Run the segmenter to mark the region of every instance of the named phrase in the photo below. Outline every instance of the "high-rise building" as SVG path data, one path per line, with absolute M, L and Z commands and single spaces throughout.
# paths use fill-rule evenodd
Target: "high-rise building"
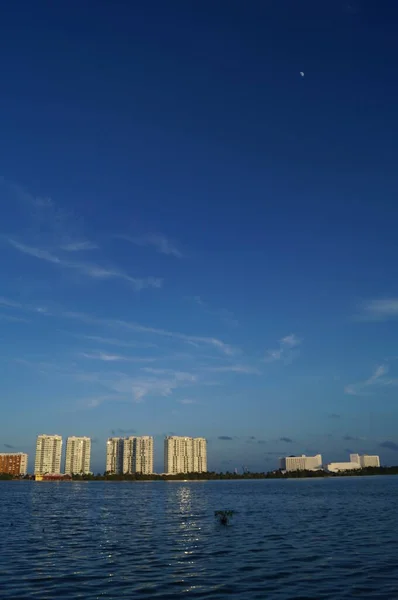
M 60 474 L 61 470 L 62 438 L 60 435 L 48 435 L 42 434 L 37 437 L 35 464 L 34 472 L 39 475 L 42 474 Z
M 174 474 L 196 472 L 207 472 L 207 441 L 203 438 L 196 438 L 177 436 L 166 436 L 164 444 L 164 469 L 165 473 Z
M 207 443 L 206 439 L 202 438 L 193 438 L 193 472 L 207 472 Z
M 110 474 L 119 474 L 123 473 L 123 458 L 124 442 L 124 438 L 120 437 L 115 437 L 107 439 L 106 456 L 106 472 Z
M 89 437 L 78 437 L 72 436 L 67 438 L 65 468 L 65 474 L 86 474 L 90 473 L 91 440 Z
M 23 475 L 27 474 L 28 459 L 28 455 L 25 453 L 0 453 L 0 474 Z
M 153 441 L 153 437 L 149 436 L 132 436 L 124 439 L 123 462 L 123 473 L 131 473 L 153 474 L 153 450 L 154 446 Z
M 322 468 L 322 456 L 319 454 L 314 456 L 307 456 L 305 455 L 284 457 L 280 459 L 280 466 L 281 470 L 286 471 L 309 470 L 313 471 L 318 470 Z

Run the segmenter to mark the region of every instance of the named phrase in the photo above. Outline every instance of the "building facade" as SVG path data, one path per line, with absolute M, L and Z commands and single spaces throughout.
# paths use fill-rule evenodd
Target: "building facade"
M 350 455 L 350 462 L 340 462 L 329 463 L 327 466 L 327 470 L 331 472 L 336 472 L 352 470 L 364 468 L 369 467 L 380 467 L 380 459 L 378 455 L 360 455 L 355 453 Z
M 131 474 L 133 473 L 152 474 L 154 471 L 153 467 L 154 445 L 153 436 L 132 436 L 124 439 L 123 450 L 123 473 Z
M 196 472 L 207 472 L 207 441 L 203 438 L 195 438 L 179 436 L 166 436 L 164 444 L 164 472 L 170 474 L 174 474 Z
M 27 474 L 28 459 L 28 455 L 25 453 L 0 453 L 0 474 L 23 475 Z
M 123 466 L 124 450 L 124 438 L 120 437 L 115 437 L 107 439 L 106 454 L 106 472 L 110 474 L 122 474 L 124 465 Z
M 91 439 L 88 437 L 78 437 L 72 436 L 67 438 L 65 468 L 65 474 L 86 474 L 90 473 L 91 445 Z
M 380 459 L 378 455 L 367 455 L 351 454 L 350 457 L 350 461 L 352 462 L 356 462 L 360 464 L 361 468 L 372 467 L 380 467 Z
M 308 470 L 313 471 L 318 470 L 322 468 L 322 458 L 321 454 L 313 456 L 307 456 L 305 455 L 284 457 L 280 459 L 280 466 L 281 470 L 286 471 Z
M 61 470 L 62 438 L 60 435 L 48 435 L 42 434 L 37 437 L 35 464 L 34 472 L 39 475 L 50 474 L 60 474 Z

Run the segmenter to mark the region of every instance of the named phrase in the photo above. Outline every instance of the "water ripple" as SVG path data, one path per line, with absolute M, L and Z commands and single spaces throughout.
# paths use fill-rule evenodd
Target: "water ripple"
M 398 576 L 396 565 L 398 550 L 398 516 L 395 500 L 398 494 L 398 477 L 289 481 L 172 482 L 134 483 L 78 482 L 70 483 L 0 482 L 0 600 L 53 600 L 141 598 L 169 599 L 179 597 L 211 599 L 222 598 L 291 600 L 364 598 L 391 599 L 398 598 Z M 237 511 L 232 524 L 226 528 L 214 521 L 214 511 L 224 507 Z

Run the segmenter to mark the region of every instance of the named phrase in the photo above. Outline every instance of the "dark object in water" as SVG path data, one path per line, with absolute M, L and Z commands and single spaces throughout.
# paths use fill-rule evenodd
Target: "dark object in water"
M 215 511 L 215 517 L 218 518 L 220 524 L 224 525 L 228 525 L 230 518 L 232 518 L 235 513 L 235 511 L 231 510 L 217 510 L 219 511 Z

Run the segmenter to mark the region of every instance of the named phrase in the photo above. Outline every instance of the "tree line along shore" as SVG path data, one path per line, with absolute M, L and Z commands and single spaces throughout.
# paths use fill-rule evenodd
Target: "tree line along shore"
M 398 466 L 391 466 L 389 467 L 369 467 L 336 473 L 332 473 L 322 470 L 312 471 L 304 470 L 284 472 L 278 470 L 267 472 L 247 472 L 242 474 L 230 472 L 219 472 L 190 473 L 169 475 L 163 474 L 106 474 L 75 474 L 69 477 L 64 476 L 62 480 L 69 481 L 197 481 L 220 480 L 239 480 L 262 479 L 289 479 L 312 478 L 355 477 L 377 475 L 398 475 Z M 15 476 L 8 474 L 0 474 L 0 480 L 34 480 L 34 475 L 19 476 Z

